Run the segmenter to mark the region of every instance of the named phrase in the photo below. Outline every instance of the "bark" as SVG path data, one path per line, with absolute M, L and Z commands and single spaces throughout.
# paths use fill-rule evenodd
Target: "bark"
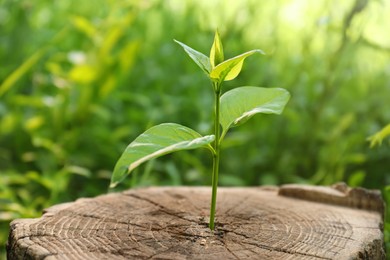
M 218 193 L 216 230 L 212 232 L 208 229 L 208 215 L 211 191 L 211 187 L 157 187 L 137 189 L 104 195 L 94 198 L 84 198 L 71 203 L 60 204 L 46 210 L 40 219 L 19 219 L 12 222 L 7 248 L 8 259 L 180 259 L 386 259 L 383 244 L 383 220 L 384 204 L 379 192 L 362 189 L 351 189 L 344 185 L 329 187 L 288 185 L 280 187 L 238 188 L 219 188 Z

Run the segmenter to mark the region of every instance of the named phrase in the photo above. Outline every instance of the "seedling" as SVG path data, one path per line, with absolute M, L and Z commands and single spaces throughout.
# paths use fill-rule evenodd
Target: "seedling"
M 264 52 L 258 49 L 249 51 L 228 60 L 224 59 L 223 47 L 218 31 L 216 31 L 209 57 L 180 42 L 175 40 L 210 79 L 214 94 L 214 134 L 204 136 L 185 126 L 173 123 L 165 123 L 152 127 L 136 138 L 125 150 L 116 164 L 112 177 L 110 187 L 114 187 L 137 167 L 147 161 L 176 151 L 200 148 L 206 148 L 211 151 L 213 159 L 212 182 L 212 191 L 209 226 L 211 230 L 214 230 L 220 154 L 220 146 L 228 130 L 245 122 L 254 115 L 258 113 L 275 114 L 281 114 L 290 97 L 289 91 L 279 88 L 265 88 L 248 86 L 236 88 L 227 92 L 222 95 L 222 82 L 235 79 L 241 71 L 245 59 L 255 53 L 264 54 Z

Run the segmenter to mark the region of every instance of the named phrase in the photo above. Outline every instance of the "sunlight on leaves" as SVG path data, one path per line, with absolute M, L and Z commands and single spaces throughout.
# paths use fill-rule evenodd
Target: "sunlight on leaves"
M 257 50 L 252 50 L 225 61 L 219 64 L 211 71 L 210 76 L 211 79 L 219 81 L 219 82 L 232 80 L 237 77 L 241 70 L 243 65 L 244 60 L 255 53 L 265 54 L 262 50 L 256 49 Z
M 93 82 L 98 76 L 97 69 L 94 67 L 90 65 L 79 65 L 72 68 L 69 73 L 69 79 L 73 81 L 78 83 L 87 84 Z

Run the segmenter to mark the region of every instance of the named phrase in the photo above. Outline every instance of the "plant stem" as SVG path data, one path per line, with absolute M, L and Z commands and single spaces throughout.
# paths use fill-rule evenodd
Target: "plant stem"
M 214 231 L 215 221 L 216 199 L 217 195 L 218 177 L 219 170 L 220 148 L 220 110 L 220 83 L 214 82 L 215 97 L 215 101 L 214 105 L 215 107 L 214 114 L 215 112 L 214 119 L 214 131 L 215 137 L 214 148 L 215 152 L 213 155 L 213 163 L 212 184 L 212 195 L 211 202 L 210 215 L 209 228 Z

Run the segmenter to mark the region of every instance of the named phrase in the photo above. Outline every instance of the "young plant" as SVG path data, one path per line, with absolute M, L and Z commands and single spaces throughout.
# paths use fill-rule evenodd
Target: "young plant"
M 236 88 L 227 92 L 222 95 L 222 82 L 235 79 L 242 69 L 243 63 L 246 58 L 256 53 L 265 54 L 259 49 L 249 51 L 230 59 L 226 60 L 224 58 L 223 48 L 218 31 L 216 31 L 209 57 L 199 52 L 180 42 L 175 40 L 185 51 L 189 56 L 203 71 L 210 78 L 214 93 L 214 132 L 212 135 L 202 136 L 195 131 L 189 128 L 178 124 L 170 123 L 164 123 L 153 127 L 147 130 L 133 141 L 126 149 L 116 164 L 112 177 L 110 187 L 114 187 L 120 182 L 135 168 L 144 162 L 169 153 L 182 150 L 186 150 L 198 148 L 206 148 L 210 150 L 213 157 L 212 184 L 212 191 L 209 226 L 212 231 L 214 229 L 220 155 L 220 146 L 228 130 L 245 122 L 254 115 L 258 113 L 275 114 L 280 114 L 283 110 L 291 95 L 285 90 L 280 88 L 265 88 L 248 86 Z

